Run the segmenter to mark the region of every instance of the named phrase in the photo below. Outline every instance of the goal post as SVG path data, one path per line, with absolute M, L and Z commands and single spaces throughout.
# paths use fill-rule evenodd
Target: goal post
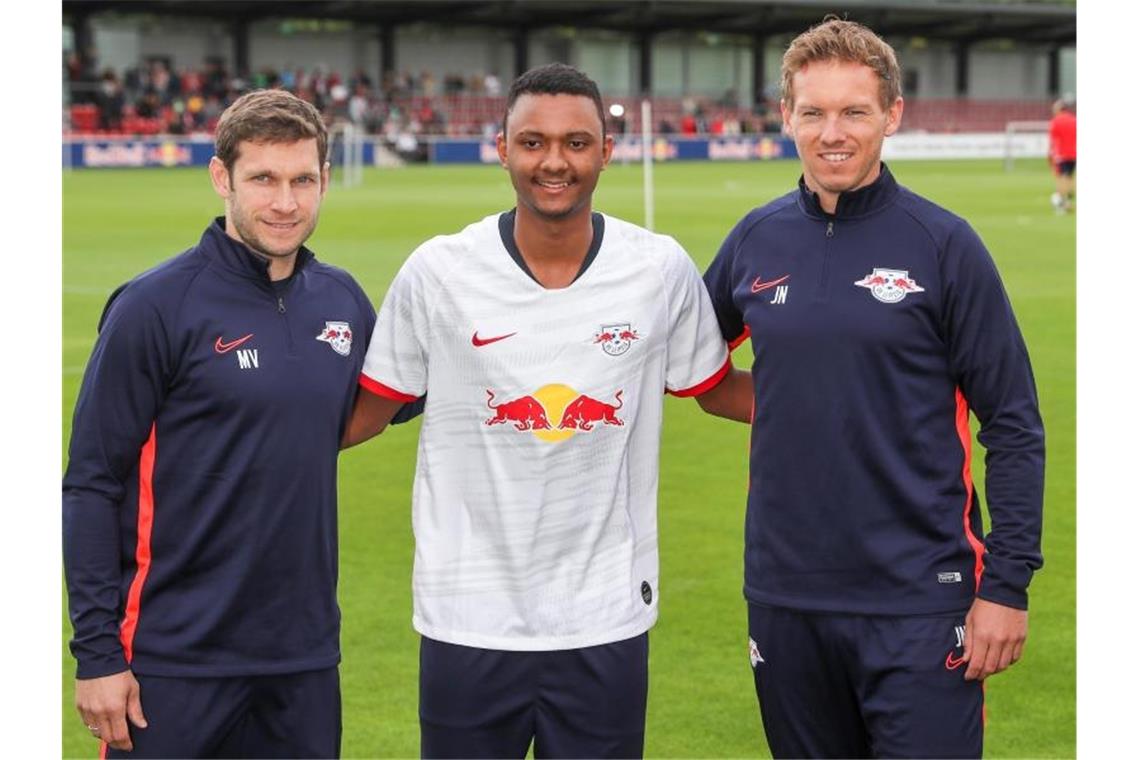
M 654 198 L 653 175 L 653 133 L 652 108 L 650 100 L 646 98 L 641 101 L 641 138 L 643 174 L 644 225 L 647 230 L 654 231 Z
M 361 184 L 363 177 L 363 131 L 351 122 L 337 122 L 330 130 L 330 142 L 329 161 L 337 182 L 344 187 L 351 187 Z
M 1013 170 L 1015 160 L 1021 158 L 1044 158 L 1048 156 L 1050 121 L 1011 121 L 1006 123 L 1003 151 L 1004 167 L 1007 172 Z

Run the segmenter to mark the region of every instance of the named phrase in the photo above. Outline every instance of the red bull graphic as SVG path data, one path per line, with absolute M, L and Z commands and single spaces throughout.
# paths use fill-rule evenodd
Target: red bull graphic
M 852 284 L 869 289 L 876 300 L 885 303 L 896 303 L 902 301 L 908 294 L 925 292 L 924 288 L 918 285 L 914 279 L 910 278 L 907 271 L 875 267 L 871 273 Z
M 623 426 L 624 422 L 616 417 L 616 411 L 622 407 L 622 391 L 618 390 L 615 396 L 616 405 L 612 405 L 584 395 L 580 395 L 566 407 L 559 425 L 559 429 L 578 429 L 586 431 L 592 430 L 595 424 L 600 422 L 609 425 Z
M 82 165 L 93 167 L 127 167 L 192 165 L 191 149 L 185 145 L 170 141 L 165 141 L 156 144 L 133 141 L 93 143 L 84 144 L 82 150 Z
M 495 411 L 495 415 L 484 422 L 487 426 L 512 422 L 518 431 L 551 429 L 544 406 L 530 394 L 498 404 L 492 404 L 495 394 L 488 389 L 487 407 Z
M 623 406 L 622 390 L 618 390 L 613 396 L 614 403 L 608 403 L 577 391 L 563 384 L 551 384 L 542 387 L 532 393 L 498 403 L 493 403 L 497 395 L 488 388 L 486 405 L 496 413 L 483 421 L 486 427 L 511 423 L 518 432 L 530 432 L 542 440 L 550 442 L 562 441 L 578 433 L 589 433 L 599 426 L 624 426 L 624 422 L 617 414 Z M 557 426 L 552 426 L 551 420 L 558 420 Z

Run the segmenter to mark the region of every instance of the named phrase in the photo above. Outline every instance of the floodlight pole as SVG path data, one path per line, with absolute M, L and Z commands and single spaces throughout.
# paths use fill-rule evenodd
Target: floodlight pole
M 650 99 L 642 99 L 641 108 L 642 142 L 643 183 L 645 212 L 644 225 L 651 232 L 654 228 L 654 195 L 653 190 L 652 109 Z

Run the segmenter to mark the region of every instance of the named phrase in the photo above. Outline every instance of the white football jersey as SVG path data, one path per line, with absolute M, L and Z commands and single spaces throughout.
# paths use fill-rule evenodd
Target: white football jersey
M 405 401 L 427 393 L 413 492 L 414 566 L 414 628 L 423 635 L 446 643 L 505 650 L 550 650 L 576 648 L 623 640 L 648 630 L 656 620 L 659 594 L 656 503 L 663 392 L 693 396 L 715 385 L 729 368 L 728 352 L 704 285 L 691 259 L 675 240 L 596 212 L 593 259 L 569 287 L 546 290 L 525 271 L 513 243 L 509 216 L 492 215 L 454 235 L 438 236 L 421 245 L 405 262 L 385 297 L 365 360 L 361 384 L 373 392 Z

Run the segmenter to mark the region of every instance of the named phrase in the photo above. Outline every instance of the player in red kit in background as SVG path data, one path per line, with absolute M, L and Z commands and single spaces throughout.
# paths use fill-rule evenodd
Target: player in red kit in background
M 1053 106 L 1054 115 L 1050 123 L 1049 132 L 1049 158 L 1055 177 L 1056 189 L 1051 198 L 1052 203 L 1058 214 L 1064 214 L 1072 210 L 1075 185 L 1075 171 L 1077 156 L 1077 128 L 1075 110 L 1075 102 L 1070 96 L 1055 102 Z

